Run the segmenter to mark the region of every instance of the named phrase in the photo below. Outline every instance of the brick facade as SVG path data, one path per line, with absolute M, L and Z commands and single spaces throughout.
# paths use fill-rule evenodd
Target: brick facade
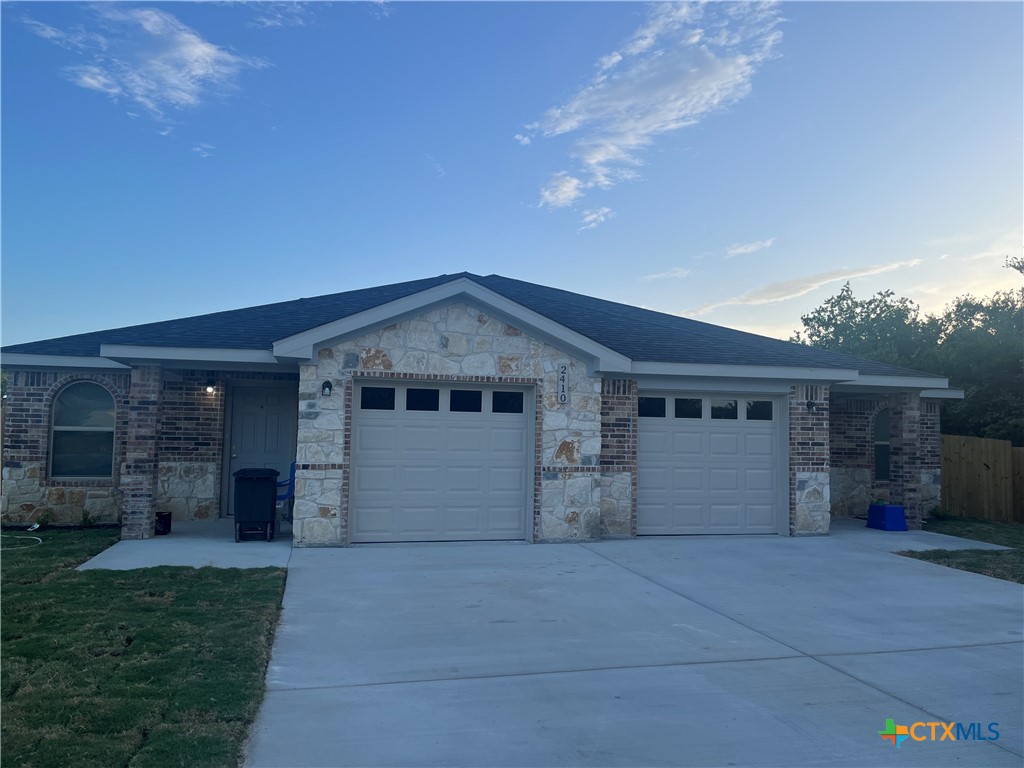
M 122 515 L 122 539 L 143 539 L 152 537 L 157 509 L 156 499 L 157 457 L 158 432 L 160 423 L 160 402 L 162 391 L 161 369 L 157 366 L 138 366 L 132 368 L 128 405 L 129 416 L 120 475 L 120 486 L 124 496 L 124 505 Z
M 112 522 L 120 519 L 121 501 L 119 485 L 120 462 L 125 450 L 124 437 L 127 431 L 129 374 L 97 371 L 14 371 L 9 372 L 3 436 L 3 491 L 0 497 L 0 515 L 5 524 L 26 524 L 34 522 L 76 524 L 87 522 Z M 115 430 L 113 476 L 109 479 L 71 480 L 52 479 L 49 475 L 50 428 L 53 401 L 68 385 L 81 381 L 95 382 L 111 393 L 115 404 Z
M 819 535 L 828 533 L 830 522 L 830 492 L 829 387 L 822 385 L 798 385 L 791 387 L 789 403 L 789 461 L 790 533 L 794 535 Z
M 832 441 L 832 460 L 833 511 L 835 515 L 864 517 L 872 501 L 881 500 L 904 506 L 909 527 L 920 527 L 924 517 L 941 505 L 941 443 L 939 406 L 935 400 L 922 400 L 912 392 L 868 397 L 834 397 L 830 434 Z M 888 435 L 890 476 L 888 480 L 875 476 L 875 425 L 880 413 L 889 411 L 890 431 Z
M 637 521 L 638 384 L 632 379 L 600 378 L 582 361 L 471 306 L 455 303 L 319 351 L 316 363 L 300 366 L 300 374 L 240 372 L 138 366 L 129 371 L 9 371 L 1 510 L 4 523 L 122 521 L 124 538 L 148 538 L 157 512 L 170 512 L 175 519 L 199 520 L 220 517 L 230 390 L 234 381 L 295 382 L 298 411 L 295 542 L 301 546 L 338 546 L 349 542 L 349 458 L 351 454 L 353 381 L 373 378 L 401 380 L 501 384 L 525 388 L 533 392 L 532 507 L 525 537 L 534 541 L 582 540 L 636 536 Z M 911 393 L 857 396 L 830 394 L 828 386 L 795 384 L 788 397 L 789 533 L 799 535 L 827 533 L 832 516 L 864 515 L 871 500 L 882 497 L 904 505 L 912 527 L 939 504 L 940 441 L 938 404 Z M 53 398 L 75 381 L 93 381 L 114 397 L 116 419 L 113 477 L 93 480 L 53 480 L 48 473 Z M 891 480 L 874 478 L 874 421 L 885 408 L 889 410 Z M 566 398 L 557 398 L 557 370 L 567 370 Z M 321 397 L 322 381 L 333 381 L 335 397 Z
M 601 452 L 600 456 L 601 480 L 601 537 L 606 538 L 636 537 L 637 459 L 638 420 L 637 403 L 638 390 L 636 380 L 603 379 L 601 387 Z

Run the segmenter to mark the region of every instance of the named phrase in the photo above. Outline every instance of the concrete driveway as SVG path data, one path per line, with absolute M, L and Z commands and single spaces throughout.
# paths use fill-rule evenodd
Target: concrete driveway
M 582 545 L 479 544 L 371 545 L 343 550 L 294 550 L 290 564 L 284 610 L 268 675 L 268 691 L 250 742 L 248 768 L 316 766 L 583 766 L 1022 765 L 1023 592 L 1020 586 L 887 553 L 900 534 L 853 531 L 825 538 L 701 537 L 604 542 Z M 889 717 L 898 725 L 935 722 L 980 723 L 981 736 L 996 722 L 999 740 L 930 740 L 930 726 L 921 726 L 899 748 L 879 735 Z

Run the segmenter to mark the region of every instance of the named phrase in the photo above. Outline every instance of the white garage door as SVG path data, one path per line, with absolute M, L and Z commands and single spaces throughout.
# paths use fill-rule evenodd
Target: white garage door
M 465 385 L 436 385 L 432 382 L 400 383 L 358 383 L 354 392 L 350 518 L 351 542 L 374 542 L 485 540 L 522 539 L 526 537 L 527 505 L 531 405 L 526 390 Z
M 728 533 L 778 533 L 784 502 L 779 455 L 779 401 L 765 397 L 682 394 L 642 393 L 639 404 L 637 526 L 638 535 L 662 535 Z

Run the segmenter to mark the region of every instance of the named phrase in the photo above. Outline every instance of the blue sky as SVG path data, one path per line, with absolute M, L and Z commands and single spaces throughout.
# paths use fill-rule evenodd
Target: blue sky
M 665 3 L 240 3 L 89 4 L 4 2 L 2 19 L 2 342 L 14 343 L 456 272 L 495 273 L 783 338 L 799 327 L 801 317 L 850 281 L 860 297 L 889 288 L 935 313 L 957 295 L 1014 288 L 1016 274 L 1002 267 L 1004 256 L 1022 253 L 1023 13 L 1021 3 L 817 3 L 680 5 Z

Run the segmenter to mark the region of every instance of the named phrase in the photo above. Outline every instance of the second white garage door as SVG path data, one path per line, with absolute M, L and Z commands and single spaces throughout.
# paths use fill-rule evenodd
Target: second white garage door
M 399 383 L 358 383 L 354 392 L 350 516 L 351 542 L 494 540 L 526 538 L 528 474 L 532 408 L 526 391 L 467 385 L 438 385 L 433 382 Z
M 784 502 L 779 454 L 779 403 L 776 399 L 714 395 L 642 393 L 639 405 L 637 524 L 638 535 L 667 535 L 721 533 L 782 533 L 780 521 Z

